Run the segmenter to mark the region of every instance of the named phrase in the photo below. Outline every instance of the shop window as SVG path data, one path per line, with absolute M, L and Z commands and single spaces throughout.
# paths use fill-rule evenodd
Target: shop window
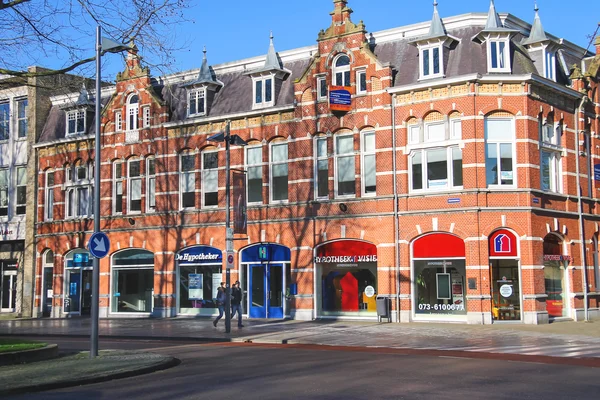
M 412 191 L 425 190 L 456 189 L 462 188 L 463 183 L 462 160 L 462 151 L 457 145 L 445 148 L 431 148 L 413 151 L 410 157 L 411 167 L 411 187 Z
M 116 161 L 113 165 L 113 214 L 121 214 L 123 207 L 123 185 L 122 181 L 123 175 L 122 169 L 123 169 L 123 161 Z
M 54 187 L 55 183 L 54 176 L 54 171 L 46 171 L 45 188 L 45 194 L 44 219 L 49 221 L 53 219 L 54 203 Z
M 212 315 L 216 310 L 217 306 L 215 300 L 217 296 L 217 290 L 224 277 L 221 271 L 223 261 L 221 250 L 207 246 L 192 246 L 179 252 L 176 257 L 178 275 L 178 313 L 183 314 L 206 315 Z
M 156 207 L 156 180 L 155 157 L 149 157 L 146 161 L 146 186 L 147 190 L 146 211 L 151 212 L 155 211 Z
M 355 162 L 354 139 L 353 134 L 339 134 L 335 136 L 335 152 L 336 184 L 335 191 L 336 197 L 354 197 L 356 193 L 355 182 L 356 178 L 355 173 Z
M 148 313 L 152 312 L 153 304 L 154 280 L 154 254 L 148 251 L 136 249 L 128 249 L 116 253 L 112 258 L 112 279 L 111 302 L 111 311 L 115 313 L 119 312 L 130 313 Z
M 328 141 L 326 136 L 318 136 L 315 140 L 315 191 L 317 199 L 329 198 L 329 162 L 327 150 L 327 143 Z
M 181 208 L 195 208 L 196 205 L 195 200 L 196 180 L 195 175 L 195 154 L 190 153 L 180 154 L 180 200 Z
M 326 77 L 323 76 L 315 78 L 317 79 L 317 101 L 321 102 L 322 101 L 327 101 L 328 87 L 327 89 Z
M 367 75 L 365 70 L 361 70 L 356 72 L 356 86 L 357 84 L 356 93 L 358 95 L 363 95 L 367 93 Z
M 202 191 L 203 207 L 213 207 L 218 206 L 218 151 L 204 151 L 202 154 Z
M 333 76 L 334 86 L 343 86 L 350 87 L 350 58 L 344 54 L 340 54 L 334 61 Z
M 511 72 L 510 64 L 509 41 L 508 37 L 504 38 L 492 38 L 487 41 L 488 63 L 488 72 Z
M 262 194 L 263 180 L 262 146 L 253 144 L 245 148 L 246 154 L 247 187 L 247 199 L 248 203 L 254 203 L 258 204 L 263 202 Z
M 0 168 L 0 216 L 8 216 L 8 196 L 9 190 L 8 192 L 9 186 L 9 168 Z
M 0 141 L 4 140 L 8 140 L 10 136 L 10 105 L 8 102 L 0 103 Z
M 17 120 L 18 138 L 23 138 L 27 137 L 27 119 L 28 99 L 22 99 L 17 101 Z
M 457 237 L 447 234 L 430 234 L 417 239 L 413 244 L 413 263 L 415 315 L 431 316 L 466 315 L 467 311 L 466 302 L 466 291 L 465 286 L 466 280 L 465 251 L 464 242 Z
M 271 158 L 270 167 L 270 184 L 271 202 L 288 201 L 288 144 L 285 142 L 276 142 L 270 144 L 270 154 Z
M 258 108 L 269 107 L 274 105 L 274 76 L 270 75 L 265 77 L 260 77 L 254 78 L 254 108 Z
M 16 169 L 16 215 L 22 215 L 26 213 L 27 189 L 27 166 L 17 166 Z
M 514 174 L 515 166 L 514 154 L 515 128 L 513 118 L 504 118 L 486 117 L 485 122 L 486 158 L 486 180 L 488 186 L 512 186 L 516 184 Z
M 543 249 L 544 253 L 544 276 L 546 299 L 546 310 L 550 318 L 563 317 L 568 317 L 568 298 L 566 295 L 566 283 L 565 276 L 569 261 L 568 258 L 564 257 L 562 251 L 562 240 L 556 235 L 552 234 L 548 234 L 544 239 Z
M 362 175 L 361 179 L 362 185 L 362 193 L 364 196 L 375 195 L 376 193 L 376 137 L 374 131 L 362 133 Z
M 188 92 L 188 116 L 192 117 L 193 116 L 200 116 L 205 115 L 206 104 L 205 93 L 205 88 L 199 88 L 197 89 L 193 89 Z
M 66 135 L 69 136 L 75 135 L 84 134 L 86 130 L 86 114 L 84 110 L 74 110 L 66 112 L 67 124 L 67 130 Z
M 129 159 L 128 162 L 128 173 L 127 177 L 128 183 L 128 191 L 127 195 L 128 199 L 128 212 L 133 213 L 140 212 L 141 210 L 142 187 L 141 166 L 141 160 L 137 159 Z

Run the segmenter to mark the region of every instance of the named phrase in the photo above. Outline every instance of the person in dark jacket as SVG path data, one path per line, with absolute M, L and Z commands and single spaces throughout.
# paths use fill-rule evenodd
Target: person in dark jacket
M 232 320 L 237 312 L 238 318 L 238 328 L 243 328 L 242 321 L 242 310 L 241 306 L 242 298 L 242 291 L 240 287 L 240 282 L 236 281 L 233 286 L 231 296 L 231 310 L 232 308 L 231 316 Z
M 223 317 L 225 304 L 226 302 L 226 293 L 223 284 L 219 287 L 218 286 L 217 293 L 216 302 L 219 313 L 219 314 L 215 320 L 213 321 L 213 325 L 216 327 L 219 320 Z

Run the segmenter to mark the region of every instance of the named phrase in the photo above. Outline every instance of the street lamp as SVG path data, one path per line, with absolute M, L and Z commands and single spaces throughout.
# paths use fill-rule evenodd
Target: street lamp
M 132 47 L 119 43 L 106 38 L 101 38 L 101 28 L 98 24 L 96 32 L 96 84 L 95 107 L 95 156 L 94 179 L 94 234 L 100 233 L 100 172 L 101 162 L 100 145 L 101 137 L 100 133 L 101 121 L 101 56 L 106 52 L 116 53 L 128 50 Z M 92 297 L 91 310 L 91 340 L 90 358 L 95 358 L 98 354 L 99 290 L 99 257 L 93 257 Z
M 230 121 L 227 119 L 225 132 L 221 132 L 212 136 L 208 137 L 207 141 L 212 142 L 225 142 L 226 158 L 226 252 L 227 258 L 233 251 L 233 229 L 230 228 L 230 145 L 244 146 L 248 143 L 237 135 L 230 135 Z M 230 265 L 229 260 L 226 260 L 226 293 L 225 316 L 225 332 L 230 334 L 231 326 L 231 320 L 230 322 L 231 312 Z

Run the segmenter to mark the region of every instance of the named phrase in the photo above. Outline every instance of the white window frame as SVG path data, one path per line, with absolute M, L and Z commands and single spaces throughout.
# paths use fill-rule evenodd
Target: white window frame
M 453 153 L 455 149 L 461 151 L 461 161 L 463 156 L 462 151 L 459 145 L 451 145 L 453 146 L 436 147 L 426 147 L 414 150 L 408 155 L 409 165 L 409 192 L 412 193 L 435 192 L 441 192 L 459 190 L 463 190 L 464 180 L 464 169 L 463 172 L 463 185 L 454 185 L 454 164 Z M 429 187 L 430 185 L 428 178 L 428 151 L 445 150 L 446 154 L 446 169 L 447 173 L 446 184 L 443 186 L 437 186 Z M 414 158 L 418 153 L 421 158 L 421 189 L 414 189 L 413 162 Z
M 118 160 L 113 163 L 113 188 L 112 205 L 113 215 L 119 215 L 123 214 L 123 169 L 124 163 L 122 160 Z M 121 211 L 117 211 L 118 197 L 120 195 Z M 120 165 L 120 172 L 121 173 L 117 174 L 117 169 Z
M 286 199 L 282 199 L 276 200 L 273 199 L 273 167 L 277 165 L 285 165 L 287 169 L 287 176 L 289 182 L 289 147 L 287 141 L 277 141 L 269 143 L 269 200 L 271 204 L 283 203 L 287 203 L 289 200 L 289 191 Z M 273 147 L 284 146 L 286 147 L 287 158 L 283 161 L 273 161 Z
M 0 126 L 3 126 L 5 134 L 5 137 L 0 137 L 0 141 L 7 141 L 10 137 L 11 131 L 10 133 L 11 121 L 11 105 L 8 100 L 4 101 L 4 100 L 0 102 L 0 107 L 5 108 L 5 112 L 0 112 Z
M 21 98 L 16 100 L 16 117 L 17 121 L 16 125 L 17 131 L 17 139 L 26 139 L 28 134 L 27 130 L 28 128 L 28 98 Z M 24 104 L 24 115 L 20 115 L 21 113 L 21 105 Z M 21 126 L 24 126 L 24 135 L 21 135 L 21 130 L 22 132 Z
M 257 77 L 253 77 L 253 108 L 259 108 L 272 107 L 275 103 L 275 74 L 266 75 Z M 266 84 L 267 80 L 271 82 L 271 94 L 270 92 L 271 100 L 266 102 L 266 97 L 267 91 Z M 257 103 L 257 83 L 261 81 L 261 101 Z
M 339 86 L 348 87 L 351 85 L 350 78 L 350 66 L 352 62 L 351 58 L 345 53 L 340 53 L 333 59 L 332 66 L 332 86 Z M 348 59 L 348 65 L 338 66 L 336 65 L 339 60 L 344 57 Z M 338 82 L 338 74 L 342 73 L 342 82 Z
M 27 191 L 27 165 L 16 165 L 14 169 L 15 173 L 15 215 L 26 215 Z M 23 201 L 24 202 L 20 202 L 19 197 L 19 189 L 24 190 Z M 20 170 L 22 173 L 23 181 L 19 183 Z M 19 212 L 20 207 L 23 212 Z
M 145 128 L 149 128 L 151 124 L 150 106 L 143 106 L 142 109 L 142 127 Z
M 329 139 L 326 135 L 315 136 L 314 143 L 314 183 L 314 196 L 316 200 L 328 199 L 330 194 L 329 189 L 329 157 L 327 149 Z M 327 190 L 327 194 L 323 196 L 319 196 L 319 166 L 318 168 L 319 161 L 323 161 L 327 162 L 327 178 L 326 183 L 328 188 Z M 325 155 L 319 155 L 319 142 L 323 141 L 325 142 Z
M 553 51 L 549 51 L 547 47 L 544 50 L 544 76 L 548 79 L 553 80 L 551 81 L 556 81 L 556 53 Z
M 458 117 L 453 117 L 455 118 L 449 118 L 448 122 L 449 128 L 449 139 L 452 140 L 461 140 L 462 138 L 462 118 Z
M 486 184 L 488 188 L 513 188 L 517 187 L 517 175 L 518 177 L 516 166 L 516 127 L 515 118 L 511 117 L 485 117 L 484 121 L 485 139 L 484 143 L 485 145 L 485 158 Z M 496 161 L 498 166 L 500 166 L 501 157 L 500 146 L 502 144 L 511 144 L 512 168 L 512 184 L 502 184 L 501 170 L 496 171 L 498 172 L 497 179 L 499 183 L 495 184 L 491 184 L 487 182 L 487 158 L 488 144 L 492 144 L 492 143 L 496 145 L 497 159 Z M 512 137 L 502 140 L 488 140 L 488 121 L 511 121 Z
M 335 198 L 356 198 L 356 151 L 354 148 L 354 133 L 350 132 L 348 133 L 339 133 L 334 136 L 334 194 Z M 339 159 L 353 157 L 354 165 L 354 178 L 355 190 L 354 188 L 355 193 L 351 194 L 339 195 L 339 184 L 338 180 L 339 174 Z M 352 137 L 353 143 L 353 151 L 349 153 L 338 154 L 338 139 L 347 136 Z
M 93 183 L 91 177 L 93 177 L 93 160 L 87 164 L 83 164 L 75 165 L 73 169 L 69 166 L 66 167 L 67 171 L 66 176 L 68 179 L 65 183 L 65 215 L 66 219 L 73 219 L 84 218 L 93 216 Z M 87 190 L 87 210 L 83 213 L 79 213 L 81 205 L 80 204 L 82 200 L 81 193 L 83 190 Z M 85 168 L 85 178 L 79 178 L 79 171 L 81 168 Z
M 372 197 L 377 195 L 377 164 L 376 155 L 377 149 L 376 140 L 377 138 L 375 130 L 366 130 L 361 133 L 361 197 Z M 375 164 L 375 171 L 372 172 L 375 176 L 375 188 L 376 188 L 374 193 L 366 193 L 366 171 L 365 167 L 366 165 L 365 158 L 372 155 L 375 159 L 374 166 Z M 372 135 L 373 135 L 374 139 L 374 147 L 370 152 L 366 148 L 366 137 Z
M 146 212 L 156 212 L 156 160 L 154 156 L 149 156 L 151 157 L 146 158 Z
M 126 131 L 139 131 L 139 94 L 134 93 L 128 96 L 126 110 L 127 108 L 126 123 Z M 137 103 L 132 103 L 133 97 L 137 97 Z
M 540 148 L 540 189 L 547 192 L 562 193 L 562 161 L 561 152 L 554 149 L 545 148 Z M 549 158 L 548 164 L 549 170 L 549 178 L 548 187 L 544 187 L 543 180 L 543 163 L 544 153 L 548 154 Z
M 422 142 L 423 141 L 422 134 L 422 123 L 418 121 L 416 122 L 418 123 L 410 123 L 406 125 L 407 129 L 407 140 L 408 144 L 417 144 Z
M 264 165 L 263 158 L 263 147 L 261 143 L 256 145 L 250 145 L 245 147 L 245 158 L 247 175 L 247 179 L 251 178 L 250 177 L 250 169 L 258 168 L 260 172 L 261 182 L 261 200 L 257 202 L 252 202 L 249 195 L 250 186 L 247 181 L 247 184 L 246 192 L 248 204 L 253 205 L 263 204 L 263 193 L 262 189 L 264 184 L 264 178 L 263 169 Z M 251 150 L 255 150 L 260 148 L 260 162 L 255 164 L 249 164 L 248 159 L 249 161 L 248 152 Z
M 219 176 L 218 153 L 218 149 L 209 149 L 201 152 L 201 208 L 217 208 L 219 204 L 218 203 L 218 186 Z M 216 173 L 216 187 L 209 192 L 206 191 L 206 175 L 207 175 L 212 173 Z M 205 156 L 208 154 L 217 154 L 217 166 L 214 168 L 205 168 Z M 217 193 L 217 204 L 211 205 L 206 205 L 206 201 L 205 196 L 207 193 Z
M 443 119 L 438 121 L 432 121 L 424 123 L 424 143 L 438 143 L 447 140 L 447 125 Z M 440 125 L 442 128 L 442 137 L 435 137 L 429 136 L 434 133 L 432 127 L 439 127 Z M 431 133 L 429 132 L 431 128 Z
M 55 170 L 48 170 L 45 172 L 44 201 L 44 221 L 52 221 L 54 213 L 54 197 L 55 175 Z M 52 175 L 52 184 L 50 184 L 50 175 Z
M 122 117 L 122 112 L 120 111 L 116 111 L 115 114 L 115 131 L 118 132 L 119 132 L 123 130 Z
M 137 214 L 142 212 L 142 207 L 143 191 L 142 189 L 143 175 L 141 170 L 142 166 L 142 160 L 139 158 L 131 158 L 127 160 L 127 214 Z M 132 169 L 131 167 L 133 163 L 137 163 L 139 170 L 138 175 L 132 176 Z M 133 190 L 134 184 L 139 186 L 139 198 L 133 198 Z M 139 210 L 132 210 L 132 201 L 139 201 L 140 203 Z
M 0 168 L 0 173 L 5 173 L 5 186 L 0 186 L 0 199 L 2 196 L 2 192 L 4 192 L 4 197 L 6 202 L 6 206 L 1 206 L 0 202 L 0 208 L 5 210 L 4 215 L 0 215 L 0 219 L 8 219 L 9 215 L 10 201 L 9 197 L 10 177 L 10 170 L 8 166 L 4 166 Z
M 188 100 L 187 105 L 188 117 L 201 116 L 206 115 L 206 90 L 205 86 L 200 88 L 194 88 L 188 90 Z M 196 105 L 195 110 L 191 109 L 192 100 L 194 100 Z M 202 105 L 202 111 L 200 111 L 200 106 L 199 108 L 200 100 Z
M 76 110 L 71 110 L 66 112 L 66 137 L 84 134 L 86 131 L 86 127 L 87 123 L 86 118 L 86 114 L 85 110 L 80 109 Z M 74 127 L 75 129 L 72 133 L 69 129 L 69 121 L 74 121 Z M 81 131 L 78 130 L 78 121 L 82 120 L 83 122 Z
M 367 93 L 367 83 L 368 85 L 367 77 L 367 73 L 366 69 L 360 69 L 356 71 L 356 95 L 366 95 Z M 364 78 L 365 83 L 365 87 L 363 90 L 361 87 L 361 80 L 363 76 Z
M 444 76 L 443 61 L 443 47 L 441 43 L 434 43 L 436 44 L 431 44 L 419 46 L 419 54 L 420 52 L 419 62 L 420 80 L 436 78 Z M 434 55 L 434 49 L 437 49 L 439 53 L 438 60 L 438 73 L 435 73 Z M 425 58 L 427 58 L 429 67 L 427 73 L 425 71 Z
M 328 100 L 328 90 L 326 76 L 317 76 L 316 78 L 317 86 L 316 84 L 317 89 L 317 93 L 316 97 L 318 102 L 324 102 Z M 325 95 L 322 95 L 322 88 L 325 88 Z
M 509 37 L 490 37 L 487 41 L 487 56 L 488 72 L 492 72 L 511 73 L 510 43 Z M 492 47 L 492 43 L 496 43 L 496 52 L 495 50 L 496 57 L 496 61 L 498 65 L 495 67 L 493 66 Z M 501 67 L 500 64 L 501 56 L 503 56 L 504 62 L 504 67 Z M 504 49 L 505 50 L 501 51 L 500 43 L 504 44 Z
M 196 171 L 197 173 L 196 164 L 196 154 L 193 152 L 185 152 L 179 154 L 179 169 L 180 175 L 179 186 L 179 201 L 180 209 L 183 210 L 190 209 L 188 210 L 196 209 Z M 184 188 L 184 184 L 187 178 L 190 174 L 193 178 L 194 185 L 193 189 L 194 197 L 194 206 L 183 206 Z M 192 156 L 194 160 L 194 164 L 192 169 L 187 171 L 183 171 L 183 158 Z M 184 193 L 190 193 L 189 191 Z

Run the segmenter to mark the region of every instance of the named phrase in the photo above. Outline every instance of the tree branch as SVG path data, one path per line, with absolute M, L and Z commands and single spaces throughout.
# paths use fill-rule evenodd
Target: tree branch
M 4 2 L 4 0 L 0 0 L 0 11 L 5 9 L 12 8 L 22 3 L 29 2 L 32 0 L 16 0 L 10 1 L 7 3 Z
M 32 77 L 49 76 L 63 74 L 71 71 L 82 65 L 95 61 L 96 57 L 94 56 L 76 62 L 67 67 L 61 69 L 55 70 L 50 70 L 39 72 L 32 73 L 30 72 L 18 71 L 0 68 L 0 74 L 4 74 L 13 76 L 18 77 Z

